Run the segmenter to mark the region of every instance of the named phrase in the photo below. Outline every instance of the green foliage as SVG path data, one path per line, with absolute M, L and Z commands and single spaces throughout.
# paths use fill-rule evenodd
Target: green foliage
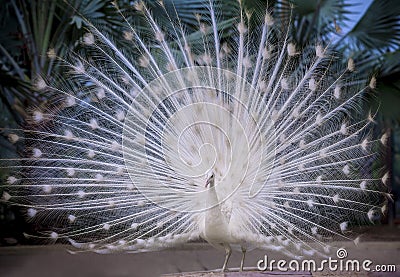
M 350 57 L 356 61 L 357 72 L 367 80 L 373 75 L 377 78 L 378 86 L 378 101 L 382 103 L 381 110 L 385 110 L 380 117 L 382 123 L 395 121 L 399 121 L 400 117 L 394 108 L 384 109 L 394 104 L 389 103 L 400 96 L 399 86 L 393 85 L 395 81 L 400 79 L 400 6 L 397 0 L 374 0 L 361 18 L 347 33 L 343 34 L 341 30 L 345 25 L 349 15 L 355 12 L 359 5 L 350 5 L 346 0 L 317 0 L 313 1 L 305 0 L 277 0 L 275 6 L 276 14 L 283 24 L 290 22 L 292 28 L 291 39 L 301 46 L 309 44 L 313 40 L 333 41 L 333 48 L 338 52 L 343 54 L 343 64 Z
M 79 14 L 76 14 L 72 16 L 71 23 L 73 25 L 75 24 L 77 29 L 81 29 L 84 24 L 85 21 L 88 20 L 92 22 L 97 19 L 106 17 L 105 16 L 105 14 L 100 10 L 105 6 L 105 2 L 101 0 L 83 0 L 85 1 L 80 1 L 80 3 L 75 1 L 78 5 Z
M 387 52 L 388 49 L 398 49 L 400 42 L 400 6 L 398 1 L 394 0 L 381 0 L 377 1 L 373 1 L 368 10 L 364 15 L 346 36 L 349 40 L 349 46 L 356 49 L 366 48 L 371 51 Z
M 132 6 L 132 1 L 126 0 L 113 1 L 120 7 L 118 12 L 111 1 L 101 0 L 32 0 L 28 1 L 0 0 L 0 88 L 0 119 L 2 128 L 16 128 L 23 123 L 28 107 L 43 104 L 52 95 L 43 95 L 36 92 L 31 88 L 37 77 L 52 78 L 60 71 L 56 57 L 62 59 L 72 50 L 79 48 L 79 42 L 85 31 L 85 25 L 89 22 L 101 27 L 105 32 L 117 37 L 121 37 L 121 15 L 134 25 L 137 32 L 148 33 L 150 26 Z M 400 98 L 400 6 L 397 0 L 374 0 L 359 22 L 347 34 L 341 34 L 340 29 L 345 25 L 349 15 L 357 9 L 358 5 L 351 5 L 345 0 L 245 0 L 241 2 L 251 17 L 258 16 L 258 12 L 268 8 L 274 15 L 278 24 L 284 25 L 282 29 L 289 24 L 292 28 L 291 39 L 303 46 L 315 40 L 333 40 L 335 49 L 344 54 L 346 59 L 351 56 L 355 59 L 358 73 L 364 75 L 367 80 L 374 73 L 378 80 L 377 95 L 381 103 L 379 120 L 387 126 L 393 126 L 393 122 L 399 122 L 400 116 L 398 105 Z M 179 18 L 179 22 L 187 32 L 187 40 L 194 46 L 198 43 L 203 43 L 199 28 L 199 16 L 202 21 L 210 23 L 209 11 L 204 4 L 204 0 L 164 0 L 163 4 L 170 17 L 160 7 L 158 1 L 144 0 L 158 21 L 168 22 Z M 239 2 L 230 0 L 214 0 L 215 4 L 223 13 L 215 15 L 221 18 L 218 28 L 222 33 L 238 19 Z M 16 155 L 16 148 L 7 141 L 7 132 L 1 131 L 3 137 L 0 142 L 1 152 L 11 156 Z M 227 32 L 226 38 L 234 39 Z
M 50 53 L 62 58 L 69 51 L 79 45 L 79 40 L 85 31 L 84 25 L 90 22 L 102 27 L 108 33 L 120 35 L 121 15 L 110 1 L 100 0 L 47 1 L 37 0 L 28 1 L 0 0 L 0 4 L 3 8 L 0 12 L 0 66 L 0 89 L 2 102 L 12 115 L 17 123 L 22 123 L 28 105 L 38 105 L 49 97 L 48 95 L 38 95 L 29 88 L 37 76 L 52 77 L 58 70 L 57 61 L 48 57 Z M 400 7 L 396 0 L 374 0 L 360 21 L 346 34 L 340 36 L 335 45 L 336 49 L 355 59 L 360 72 L 366 76 L 370 75 L 372 67 L 384 77 L 399 71 L 400 16 Z M 322 39 L 331 38 L 340 27 L 344 25 L 347 18 L 357 7 L 349 4 L 344 0 L 288 0 L 266 1 L 247 0 L 242 3 L 251 16 L 257 16 L 257 11 L 264 10 L 267 3 L 282 24 L 290 22 L 292 26 L 292 37 L 299 45 L 305 45 L 312 39 Z M 187 38 L 190 43 L 200 42 L 201 35 L 198 29 L 198 18 L 209 22 L 208 10 L 203 0 L 164 0 L 163 4 L 173 20 L 179 18 L 179 22 L 188 32 Z M 224 19 L 218 27 L 221 32 L 236 20 L 239 7 L 239 1 L 215 0 L 215 4 L 224 12 L 216 15 Z M 117 3 L 124 16 L 143 32 L 149 27 L 132 7 L 130 1 L 122 0 Z M 157 20 L 170 21 L 166 14 L 157 1 L 145 0 Z
M 315 1 L 301 0 L 279 0 L 275 6 L 276 13 L 283 24 L 290 24 L 292 32 L 292 38 L 299 44 L 303 46 L 308 44 L 312 40 L 319 39 L 328 40 L 335 31 L 338 26 L 344 26 L 345 22 L 348 18 L 347 15 L 351 14 L 354 7 L 354 5 L 349 5 L 343 0 L 319 0 Z

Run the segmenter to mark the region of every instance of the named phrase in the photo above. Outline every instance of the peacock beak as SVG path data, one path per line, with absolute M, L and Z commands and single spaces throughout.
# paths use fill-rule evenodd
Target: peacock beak
M 213 187 L 214 175 L 213 173 L 207 180 L 205 186 L 207 188 L 209 184 L 210 186 L 210 183 Z

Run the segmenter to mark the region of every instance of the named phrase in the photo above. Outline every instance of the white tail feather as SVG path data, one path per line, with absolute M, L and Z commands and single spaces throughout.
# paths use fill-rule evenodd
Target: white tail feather
M 371 174 L 371 164 L 379 155 L 372 150 L 387 141 L 387 134 L 376 140 L 370 137 L 370 115 L 354 115 L 366 91 L 375 88 L 375 79 L 364 86 L 355 85 L 355 65 L 352 59 L 341 69 L 333 73 L 328 66 L 335 61 L 328 49 L 320 44 L 302 50 L 288 39 L 288 33 L 276 43 L 270 37 L 277 32 L 271 15 L 266 12 L 260 30 L 251 30 L 243 10 L 231 30 L 235 39 L 222 39 L 218 30 L 218 15 L 210 3 L 210 31 L 199 18 L 203 47 L 194 47 L 179 22 L 171 22 L 173 29 L 165 30 L 141 1 L 135 1 L 136 8 L 146 20 L 152 33 L 145 37 L 127 22 L 123 37 L 111 39 L 98 28 L 89 23 L 89 31 L 82 40 L 89 54 L 85 56 L 73 52 L 71 60 L 64 61 L 69 70 L 62 76 L 63 83 L 54 83 L 38 78 L 36 88 L 55 92 L 64 99 L 50 108 L 33 111 L 30 128 L 23 130 L 29 154 L 15 168 L 20 174 L 8 177 L 2 199 L 14 203 L 29 201 L 28 217 L 40 220 L 51 229 L 48 238 L 56 239 L 65 238 L 78 249 L 105 253 L 120 251 L 138 252 L 160 249 L 202 238 L 214 245 L 236 245 L 278 250 L 297 257 L 325 253 L 330 249 L 329 242 L 335 238 L 350 238 L 352 225 L 377 222 L 385 209 L 387 175 Z M 205 188 L 211 171 L 215 176 L 215 189 Z M 9 138 L 12 143 L 20 142 L 22 137 L 12 133 Z M 119 48 L 118 40 L 130 43 L 130 48 Z M 206 36 L 212 32 L 212 41 Z

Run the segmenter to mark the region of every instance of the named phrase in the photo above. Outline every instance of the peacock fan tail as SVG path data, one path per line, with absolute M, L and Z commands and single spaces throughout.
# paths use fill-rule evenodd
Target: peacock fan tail
M 5 180 L 2 201 L 22 206 L 28 218 L 42 228 L 29 236 L 51 240 L 67 240 L 79 250 L 106 253 L 118 251 L 139 252 L 156 250 L 202 239 L 227 251 L 225 267 L 231 248 L 277 250 L 296 258 L 314 255 L 327 255 L 334 249 L 330 246 L 335 240 L 355 239 L 354 227 L 378 222 L 387 209 L 388 189 L 386 185 L 388 178 L 383 169 L 371 170 L 381 155 L 388 135 L 375 139 L 370 129 L 374 123 L 373 112 L 363 113 L 364 97 L 375 88 L 375 78 L 365 82 L 356 78 L 354 60 L 349 59 L 346 66 L 339 66 L 338 57 L 322 41 L 300 50 L 289 38 L 289 32 L 281 32 L 268 10 L 260 17 L 239 7 L 237 15 L 223 32 L 218 29 L 223 13 L 214 3 L 205 1 L 207 12 L 196 17 L 198 31 L 189 35 L 176 14 L 166 10 L 161 1 L 157 9 L 164 10 L 170 21 L 157 20 L 144 2 L 136 1 L 134 7 L 144 20 L 146 32 L 125 20 L 119 37 L 112 37 L 88 21 L 88 31 L 80 41 L 84 51 L 71 53 L 65 61 L 49 52 L 50 58 L 57 58 L 65 68 L 62 75 L 49 79 L 38 77 L 35 88 L 55 96 L 48 106 L 34 108 L 24 129 L 10 131 L 9 138 L 12 143 L 24 143 L 25 155 L 11 166 L 16 172 Z

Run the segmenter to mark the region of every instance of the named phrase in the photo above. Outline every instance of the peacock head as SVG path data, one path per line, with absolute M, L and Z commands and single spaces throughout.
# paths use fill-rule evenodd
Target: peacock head
M 210 188 L 214 187 L 215 176 L 213 172 L 212 172 L 209 178 L 207 179 L 205 187 L 208 188 L 208 187 Z

